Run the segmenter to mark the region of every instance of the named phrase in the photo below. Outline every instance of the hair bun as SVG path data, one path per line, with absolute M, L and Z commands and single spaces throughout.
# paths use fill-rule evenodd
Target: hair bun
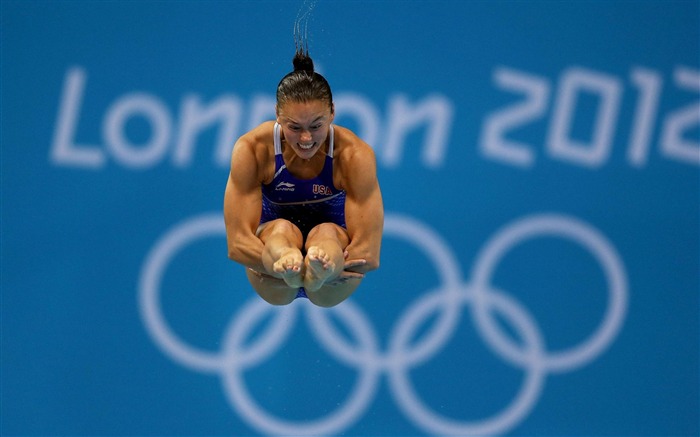
M 313 75 L 314 72 L 314 65 L 312 60 L 308 54 L 300 52 L 297 52 L 294 57 L 293 60 L 294 71 L 303 71 Z

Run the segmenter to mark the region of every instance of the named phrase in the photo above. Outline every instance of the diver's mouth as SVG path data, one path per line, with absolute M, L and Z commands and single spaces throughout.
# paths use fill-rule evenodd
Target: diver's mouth
M 309 150 L 313 148 L 315 146 L 316 142 L 315 142 L 307 144 L 297 143 L 298 147 L 303 150 Z

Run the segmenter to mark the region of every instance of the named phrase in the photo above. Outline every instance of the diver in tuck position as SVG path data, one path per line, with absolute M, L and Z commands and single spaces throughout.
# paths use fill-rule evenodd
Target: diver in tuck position
M 229 258 L 247 267 L 247 276 L 255 291 L 266 301 L 275 305 L 287 305 L 298 297 L 306 297 L 314 304 L 325 307 L 337 305 L 353 293 L 367 272 L 378 268 L 383 225 L 383 203 L 376 172 L 376 161 L 372 148 L 348 129 L 333 125 L 334 107 L 330 86 L 324 77 L 314 71 L 314 64 L 307 51 L 298 48 L 293 60 L 294 71 L 286 75 L 278 85 L 276 95 L 276 120 L 265 122 L 240 137 L 233 148 L 230 172 L 225 192 L 224 207 Z

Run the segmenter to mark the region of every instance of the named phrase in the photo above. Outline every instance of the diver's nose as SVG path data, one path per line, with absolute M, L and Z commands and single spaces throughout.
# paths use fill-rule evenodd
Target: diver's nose
M 309 142 L 312 140 L 312 136 L 310 132 L 308 131 L 302 131 L 300 135 L 300 138 L 301 142 Z

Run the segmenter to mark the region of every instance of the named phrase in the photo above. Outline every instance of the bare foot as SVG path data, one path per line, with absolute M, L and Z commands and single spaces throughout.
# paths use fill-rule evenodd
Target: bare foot
M 301 270 L 303 259 L 301 252 L 297 249 L 290 249 L 283 253 L 280 257 L 273 265 L 273 271 L 279 274 L 284 281 L 292 288 L 298 288 L 304 286 L 304 281 L 301 274 Z
M 304 287 L 309 291 L 317 291 L 329 279 L 333 276 L 335 269 L 335 263 L 331 261 L 330 256 L 323 250 L 316 246 L 313 246 L 308 249 L 305 260 L 306 270 L 304 278 Z

